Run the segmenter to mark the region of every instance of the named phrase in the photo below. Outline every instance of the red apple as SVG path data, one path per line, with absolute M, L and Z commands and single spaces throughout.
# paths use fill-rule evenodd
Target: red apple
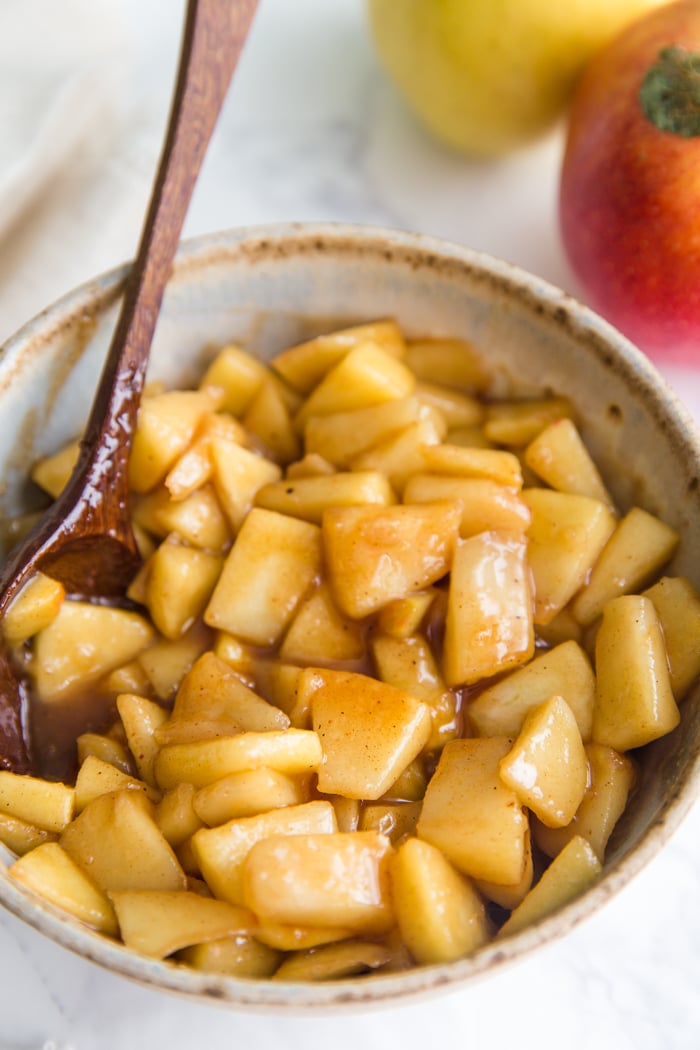
M 685 0 L 661 7 L 623 31 L 586 69 L 573 100 L 560 186 L 560 222 L 565 249 L 590 304 L 654 358 L 700 365 L 700 3 Z

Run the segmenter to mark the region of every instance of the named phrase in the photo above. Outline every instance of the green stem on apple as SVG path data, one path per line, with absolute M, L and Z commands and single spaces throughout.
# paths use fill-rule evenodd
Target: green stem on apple
M 662 49 L 659 53 L 657 62 L 647 71 L 640 90 L 640 103 L 647 118 L 661 130 L 687 138 L 700 136 L 700 54 L 674 45 Z

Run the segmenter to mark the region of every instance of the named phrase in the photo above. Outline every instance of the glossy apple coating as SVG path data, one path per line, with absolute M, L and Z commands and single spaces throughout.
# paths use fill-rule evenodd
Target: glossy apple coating
M 589 303 L 653 358 L 700 364 L 700 137 L 695 126 L 700 108 L 700 4 L 684 0 L 654 12 L 623 33 L 591 63 L 580 83 L 573 102 L 560 186 L 560 222 L 565 249 Z M 667 114 L 676 102 L 681 104 L 681 115 Z

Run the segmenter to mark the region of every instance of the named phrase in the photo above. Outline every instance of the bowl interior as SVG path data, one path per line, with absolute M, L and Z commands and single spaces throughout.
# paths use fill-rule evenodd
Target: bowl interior
M 165 300 L 153 348 L 150 376 L 174 385 L 193 380 L 206 360 L 225 342 L 236 341 L 266 358 L 286 345 L 348 323 L 394 316 L 409 335 L 456 335 L 473 341 L 492 367 L 495 393 L 557 392 L 574 400 L 582 433 L 621 507 L 637 502 L 681 531 L 682 545 L 670 571 L 687 576 L 700 590 L 700 446 L 690 419 L 647 361 L 600 319 L 539 279 L 464 249 L 417 236 L 372 229 L 290 226 L 279 228 L 232 232 L 190 242 L 181 249 Z M 685 812 L 698 788 L 700 713 L 692 697 L 683 704 L 681 726 L 648 749 L 636 795 L 612 840 L 604 878 L 586 895 L 533 928 L 460 962 L 362 981 L 300 986 L 209 977 L 138 957 L 72 923 L 15 887 L 0 868 L 0 901 L 53 938 L 108 967 L 135 978 L 178 991 L 244 1005 L 294 1007 L 383 1002 L 436 989 L 481 974 L 557 936 L 597 908 L 653 855 Z M 125 271 L 120 269 L 75 291 L 30 323 L 5 346 L 0 357 L 0 411 L 4 435 L 0 452 L 0 522 L 33 505 L 36 496 L 25 475 L 31 462 L 77 436 L 89 406 L 112 330 Z

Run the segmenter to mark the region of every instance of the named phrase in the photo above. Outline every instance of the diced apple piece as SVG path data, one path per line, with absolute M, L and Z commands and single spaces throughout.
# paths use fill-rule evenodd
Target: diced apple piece
M 415 386 L 415 395 L 423 405 L 427 406 L 438 412 L 448 428 L 478 425 L 483 421 L 484 411 L 482 404 L 475 398 L 463 392 L 432 381 L 420 380 Z
M 178 956 L 180 961 L 200 972 L 225 975 L 241 978 L 261 978 L 273 976 L 282 958 L 279 952 L 262 943 L 256 938 L 239 934 L 191 946 L 182 950 Z
M 530 830 L 528 830 L 525 837 L 525 863 L 522 875 L 516 883 L 506 885 L 482 879 L 473 879 L 473 884 L 480 894 L 487 899 L 510 911 L 520 904 L 532 886 L 534 878 L 534 864 Z
M 460 533 L 464 538 L 489 530 L 525 531 L 530 524 L 531 518 L 530 510 L 517 490 L 488 479 L 466 478 L 430 473 L 415 473 L 407 482 L 403 495 L 404 503 L 415 504 L 447 499 L 457 500 L 461 507 Z
M 269 374 L 267 367 L 257 358 L 237 345 L 229 345 L 222 348 L 211 362 L 205 372 L 201 382 L 202 388 L 213 387 L 221 388 L 225 393 L 221 405 L 222 410 L 236 416 L 242 415 Z
M 408 396 L 412 393 L 415 386 L 415 377 L 397 358 L 374 343 L 366 342 L 354 347 L 333 367 L 327 372 L 304 402 L 295 419 L 296 426 L 302 430 L 307 420 L 313 416 L 353 410 Z
M 268 378 L 262 384 L 254 396 L 243 417 L 243 422 L 247 430 L 258 438 L 271 458 L 282 464 L 290 463 L 298 458 L 301 448 L 299 438 L 294 428 L 291 415 L 280 391 L 280 379 Z
M 145 603 L 155 625 L 163 636 L 172 640 L 180 638 L 202 613 L 214 589 L 222 569 L 223 559 L 215 554 L 166 540 L 158 548 L 150 561 Z
M 244 731 L 263 732 L 269 730 L 283 730 L 289 727 L 289 719 L 285 713 L 262 698 L 246 685 L 231 667 L 212 652 L 207 652 L 202 655 L 188 672 L 179 687 L 172 713 L 172 721 L 185 721 L 202 718 L 232 720 Z
M 263 767 L 253 770 L 244 770 L 229 775 L 198 791 L 194 799 L 194 809 L 203 822 L 210 826 L 220 825 L 234 819 L 252 816 L 275 809 L 303 804 L 308 801 L 307 791 L 301 779 L 280 773 L 272 769 Z
M 220 503 L 234 531 L 239 529 L 253 504 L 254 496 L 262 486 L 278 480 L 282 474 L 278 464 L 259 454 L 244 448 L 236 442 L 216 437 L 210 441 L 210 453 L 213 465 L 213 482 Z
M 80 453 L 80 442 L 76 441 L 68 444 L 52 455 L 44 457 L 35 464 L 30 475 L 32 480 L 55 500 L 59 496 L 72 474 Z
M 222 397 L 211 388 L 198 391 L 170 391 L 142 398 L 137 427 L 133 439 L 129 464 L 129 482 L 133 491 L 140 493 L 148 492 L 164 478 L 170 468 L 191 442 L 201 418 L 205 412 L 218 408 Z
M 265 485 L 256 493 L 254 505 L 319 524 L 327 507 L 338 506 L 375 505 L 386 506 L 395 503 L 396 499 L 391 486 L 385 475 L 375 470 L 339 472 L 328 476 L 309 477 L 294 480 L 286 479 Z
M 77 689 L 82 689 L 131 659 L 147 647 L 155 637 L 153 629 L 145 618 L 131 611 L 78 601 L 65 600 L 54 620 L 36 635 L 32 668 L 34 689 L 38 698 L 45 702 L 59 701 Z
M 534 650 L 532 603 L 524 537 L 518 533 L 493 531 L 481 533 L 468 539 L 459 541 L 455 550 L 450 581 L 443 651 L 443 672 L 448 685 L 467 685 L 530 660 Z
M 145 698 L 150 696 L 151 688 L 147 675 L 138 660 L 134 659 L 120 666 L 110 673 L 103 682 L 107 692 L 113 695 L 128 694 L 135 695 Z
M 398 358 L 404 356 L 406 348 L 403 336 L 397 324 L 391 320 L 350 327 L 319 336 L 292 347 L 276 355 L 271 362 L 272 369 L 281 376 L 294 388 L 303 394 L 309 393 L 323 378 L 327 372 L 334 367 L 356 346 L 368 343 L 378 345 L 387 353 Z
M 19 818 L 0 812 L 0 841 L 17 856 L 22 856 L 43 843 L 56 840 L 57 834 L 53 832 L 49 832 Z
M 336 412 L 331 415 L 313 416 L 307 420 L 304 433 L 306 450 L 310 453 L 316 453 L 338 468 L 347 468 L 355 457 L 400 430 L 420 419 L 426 408 L 414 397 L 406 397 L 347 412 Z
M 286 952 L 304 951 L 308 949 L 313 949 L 338 941 L 343 941 L 350 937 L 352 931 L 338 927 L 312 926 L 293 926 L 265 921 L 261 921 L 256 931 L 256 938 L 265 945 L 278 950 Z
M 151 552 L 147 560 L 143 562 L 135 574 L 131 579 L 126 590 L 126 597 L 132 602 L 139 605 L 145 605 L 147 597 L 148 583 L 150 575 L 151 560 L 157 549 L 158 544 L 152 541 Z
M 386 800 L 397 801 L 421 801 L 424 796 L 428 781 L 425 764 L 422 756 L 417 756 L 405 769 L 382 797 Z
M 148 785 L 124 772 L 124 771 L 94 755 L 88 755 L 82 763 L 78 772 L 75 785 L 75 812 L 79 813 L 93 800 L 103 794 L 121 789 L 142 791 L 148 794 Z
M 407 345 L 405 361 L 408 367 L 422 380 L 432 381 L 460 390 L 483 391 L 488 384 L 490 377 L 484 358 L 469 341 L 452 337 L 434 337 L 411 340 Z
M 212 633 L 202 622 L 197 622 L 183 636 L 175 640 L 160 639 L 140 654 L 138 659 L 157 697 L 167 702 L 172 699 L 184 676 L 198 657 L 211 646 Z
M 141 791 L 121 790 L 100 796 L 86 806 L 82 813 L 71 822 L 61 835 L 60 844 L 78 865 L 86 871 L 103 891 L 127 889 L 185 889 L 185 875 L 172 850 L 154 820 L 152 805 Z
M 191 546 L 216 553 L 221 551 L 229 545 L 231 537 L 228 523 L 212 485 L 207 484 L 195 491 L 190 495 L 178 501 L 172 500 L 159 512 L 159 518 L 168 533 L 175 533 L 182 542 Z
M 670 732 L 680 722 L 680 715 L 673 696 L 664 639 L 653 603 L 650 599 L 637 595 L 624 595 L 608 602 L 604 608 L 602 621 L 596 637 L 596 695 L 592 734 L 595 741 L 622 751 L 642 746 Z
M 88 757 L 93 756 L 110 765 L 130 776 L 133 771 L 131 758 L 125 745 L 121 740 L 110 735 L 88 732 L 79 735 L 76 740 L 77 759 L 80 764 L 84 763 Z
M 260 508 L 253 508 L 242 525 L 205 613 L 205 622 L 212 627 L 223 629 L 255 644 L 272 645 L 278 640 L 291 619 L 298 604 L 319 576 L 321 567 L 321 531 L 313 524 Z
M 357 673 L 309 667 L 303 674 L 312 690 L 312 712 L 313 726 L 321 742 L 323 756 L 318 772 L 319 791 L 361 799 L 377 799 L 389 788 L 403 770 L 425 746 L 431 731 L 432 723 L 429 707 L 402 690 Z
M 601 614 L 607 601 L 618 596 L 635 592 L 647 584 L 671 557 L 677 546 L 680 537 L 675 530 L 659 519 L 638 507 L 633 507 L 619 523 L 602 552 L 584 588 L 580 591 L 573 604 L 573 612 L 581 624 L 589 625 Z
M 196 441 L 211 442 L 214 438 L 219 438 L 245 446 L 249 445 L 250 437 L 245 428 L 231 413 L 224 411 L 210 411 L 203 414 L 196 436 Z
M 189 447 L 179 458 L 171 468 L 164 479 L 164 487 L 174 501 L 183 501 L 208 483 L 212 477 L 213 467 L 209 453 L 209 437 L 197 436 Z
M 552 862 L 499 931 L 498 937 L 514 934 L 551 914 L 580 895 L 597 879 L 601 872 L 601 865 L 592 848 L 586 840 L 577 836 L 570 841 Z
M 438 445 L 427 447 L 424 452 L 425 469 L 430 473 L 446 476 L 489 480 L 508 487 L 521 490 L 523 482 L 521 465 L 516 455 L 507 451 L 495 449 L 465 447 L 444 442 Z
M 547 425 L 562 418 L 573 418 L 573 410 L 570 402 L 567 398 L 552 397 L 528 400 L 494 402 L 488 407 L 486 420 L 483 427 L 485 435 L 495 443 L 518 447 L 528 445 Z
M 212 485 L 207 484 L 179 500 L 173 499 L 165 487 L 159 487 L 134 502 L 133 514 L 135 523 L 152 535 L 163 539 L 173 532 L 184 543 L 196 548 L 219 552 L 229 545 L 231 534 L 228 522 Z
M 361 816 L 362 804 L 358 799 L 349 799 L 344 796 L 338 795 L 327 796 L 332 804 L 335 811 L 337 823 L 337 830 L 344 832 L 353 832 L 358 830 Z
M 505 785 L 499 776 L 499 763 L 510 748 L 512 741 L 504 736 L 485 739 L 458 739 L 445 745 L 435 772 L 427 788 L 417 829 L 418 837 L 440 849 L 456 868 L 466 875 L 506 885 L 518 882 L 524 871 L 526 855 L 527 818 L 513 790 Z
M 172 721 L 186 721 L 201 718 L 232 720 L 242 730 L 262 733 L 268 730 L 281 730 L 289 728 L 290 718 L 248 687 L 227 663 L 212 652 L 206 652 L 198 658 L 192 668 L 187 672 L 177 693 L 172 711 Z
M 146 529 L 142 528 L 132 513 L 132 522 L 131 522 L 137 549 L 140 556 L 145 563 L 155 550 L 156 544 L 153 538 Z
M 393 924 L 388 863 L 393 852 L 388 838 L 373 832 L 335 833 L 328 834 L 275 835 L 258 841 L 248 853 L 243 869 L 243 902 L 262 920 L 292 925 L 339 926 L 356 933 L 377 935 L 386 932 Z
M 282 402 L 292 418 L 296 415 L 304 400 L 303 395 L 292 387 L 289 383 L 276 372 L 271 370 L 269 376 L 269 381 L 275 388 Z
M 40 845 L 10 866 L 8 872 L 11 877 L 41 896 L 52 904 L 94 929 L 111 936 L 118 934 L 118 926 L 112 906 L 108 899 L 58 843 L 49 842 Z
M 605 503 L 587 497 L 545 489 L 527 488 L 521 497 L 533 516 L 527 531 L 528 541 L 528 560 L 534 579 L 535 611 L 535 624 L 548 623 L 560 612 L 586 581 L 603 548 L 613 532 L 616 522 L 613 514 Z
M 314 801 L 298 806 L 290 806 L 251 817 L 232 820 L 216 828 L 205 828 L 196 832 L 192 839 L 192 847 L 204 878 L 216 897 L 236 904 L 243 903 L 242 873 L 245 860 L 255 843 L 272 836 L 278 837 L 282 835 L 331 834 L 337 830 L 334 808 L 329 801 Z
M 146 534 L 152 543 L 153 537 L 164 538 L 170 530 L 161 519 L 161 512 L 173 502 L 169 492 L 164 486 L 160 485 L 146 494 L 134 495 L 131 504 L 131 514 L 134 525 L 140 529 L 142 534 Z
M 352 459 L 351 464 L 352 471 L 377 471 L 388 480 L 393 490 L 401 495 L 410 476 L 425 468 L 424 449 L 440 442 L 443 429 L 437 425 L 432 418 L 421 418 L 363 452 Z
M 561 696 L 554 696 L 528 712 L 519 735 L 510 751 L 504 756 L 499 765 L 500 775 L 504 782 L 514 790 L 520 802 L 531 810 L 545 824 L 552 827 L 562 827 L 572 820 L 584 796 L 588 781 L 588 760 L 574 715 Z
M 316 732 L 291 728 L 283 731 L 247 732 L 232 736 L 164 746 L 157 756 L 155 764 L 156 779 L 162 789 L 167 790 L 184 780 L 200 788 L 234 772 L 266 766 L 291 775 L 315 771 L 319 767 L 322 757 L 320 741 Z
M 275 980 L 294 982 L 314 982 L 345 979 L 381 968 L 391 961 L 391 953 L 387 946 L 370 941 L 348 940 L 342 942 L 291 954 L 283 960 L 274 976 Z
M 401 934 L 418 965 L 453 961 L 468 954 L 485 943 L 490 938 L 490 927 L 483 902 L 468 880 L 452 866 L 440 850 L 420 839 L 410 838 L 399 849 L 392 861 L 391 870 L 394 905 Z
M 287 714 L 293 727 L 303 729 L 311 729 L 310 695 L 300 696 L 298 690 L 302 667 L 275 659 L 260 658 L 255 664 L 254 677 L 261 692 L 274 704 Z
M 226 902 L 205 897 L 190 891 L 113 891 L 110 895 L 118 919 L 122 939 L 127 947 L 149 957 L 162 959 L 187 946 L 237 934 L 248 934 L 255 925 L 254 917 L 245 909 Z
M 681 701 L 700 674 L 700 596 L 689 581 L 682 577 L 663 577 L 643 594 L 652 600 L 663 631 L 669 663 L 671 683 L 676 700 Z
M 153 768 L 155 757 L 159 746 L 155 738 L 155 732 L 168 719 L 168 712 L 158 704 L 150 700 L 134 694 L 122 693 L 117 698 L 117 708 L 126 736 L 129 748 L 140 777 L 151 786 L 155 784 Z
M 257 659 L 257 649 L 225 631 L 217 631 L 212 650 L 215 656 L 227 663 L 239 675 L 247 680 L 251 680 L 254 675 L 254 671 Z
M 527 466 L 550 487 L 559 491 L 588 497 L 599 501 L 614 509 L 613 501 L 588 450 L 585 445 L 573 420 L 569 418 L 561 418 L 546 426 L 525 450 L 524 456 Z
M 22 643 L 49 625 L 58 614 L 65 596 L 65 590 L 62 584 L 38 571 L 28 581 L 13 600 L 5 612 L 2 621 L 2 631 L 8 644 L 15 645 Z
M 197 830 L 203 826 L 203 822 L 194 808 L 195 790 L 192 784 L 183 782 L 164 794 L 155 811 L 155 819 L 158 826 L 168 843 L 175 849 L 183 845 Z
M 328 585 L 323 583 L 300 606 L 286 634 L 279 652 L 281 660 L 304 664 L 323 663 L 327 661 L 332 664 L 359 660 L 364 656 L 366 630 L 364 625 L 341 614 L 336 605 Z
M 397 638 L 406 638 L 418 632 L 425 616 L 436 598 L 437 591 L 433 588 L 429 588 L 421 592 L 417 592 L 395 600 L 382 608 L 378 613 L 376 622 L 378 630 L 382 633 Z
M 590 773 L 588 786 L 583 799 L 571 823 L 562 828 L 550 828 L 538 822 L 534 822 L 534 834 L 537 845 L 547 856 L 554 857 L 577 834 L 589 842 L 602 864 L 608 841 L 617 821 L 623 812 L 635 780 L 634 765 L 630 758 L 605 745 L 590 742 L 586 748 Z
M 239 735 L 242 731 L 241 726 L 232 719 L 205 716 L 186 719 L 169 720 L 155 732 L 155 738 L 159 748 L 168 747 L 172 745 L 188 745 L 199 742 L 207 742 L 217 738 L 224 738 Z
M 73 818 L 75 800 L 75 791 L 73 787 L 60 782 L 49 781 L 39 777 L 19 774 L 2 770 L 0 774 L 0 811 L 50 832 L 61 832 Z
M 322 530 L 328 577 L 335 597 L 342 611 L 355 618 L 362 618 L 394 600 L 435 582 L 450 570 L 459 525 L 460 507 L 455 501 L 411 506 L 330 508 L 324 516 Z
M 583 741 L 590 739 L 591 733 L 595 692 L 595 678 L 588 657 L 580 645 L 574 641 L 567 641 L 537 656 L 528 664 L 483 690 L 468 706 L 469 719 L 477 734 L 484 737 L 500 735 L 516 736 L 520 731 L 527 712 L 553 695 L 562 695 L 575 716 Z
M 310 477 L 331 476 L 336 472 L 335 466 L 317 453 L 308 453 L 301 458 L 287 466 L 285 471 L 285 475 L 288 479 L 293 480 Z
M 376 632 L 371 636 L 371 648 L 379 679 L 410 694 L 428 705 L 431 711 L 432 729 L 426 745 L 427 750 L 436 750 L 458 734 L 459 722 L 457 699 L 456 693 L 445 685 L 436 663 L 430 646 L 426 638 L 420 635 L 398 638 Z
M 206 886 L 202 877 L 199 865 L 192 846 L 193 836 L 192 836 L 173 849 L 178 862 L 186 875 L 186 888 L 193 886 L 193 880 L 200 880 L 203 885 Z M 213 896 L 207 886 L 207 892 L 203 895 Z
M 364 831 L 374 831 L 386 836 L 392 843 L 397 844 L 409 836 L 414 835 L 422 804 L 420 801 L 408 802 L 379 802 L 372 803 L 368 802 L 363 804 L 358 823 L 357 830 Z

